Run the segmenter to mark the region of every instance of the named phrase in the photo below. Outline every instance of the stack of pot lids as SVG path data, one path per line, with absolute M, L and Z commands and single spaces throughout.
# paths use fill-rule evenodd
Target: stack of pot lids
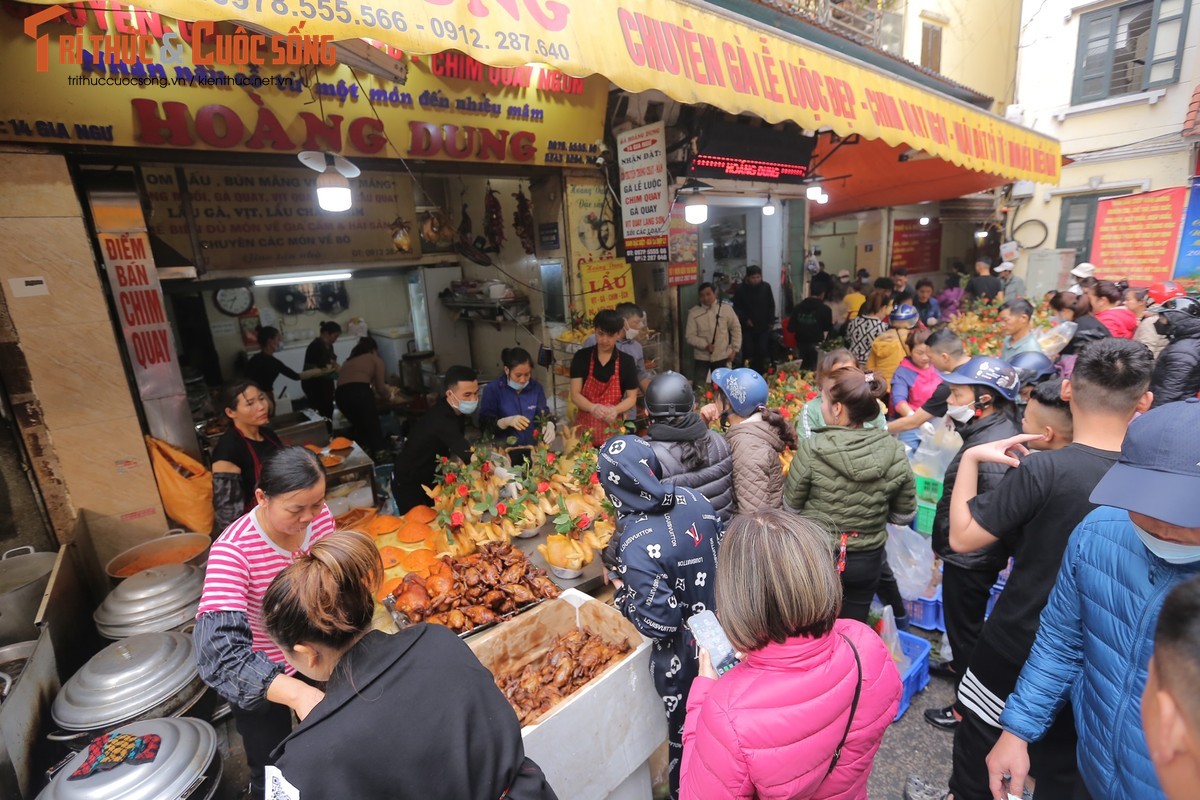
M 55 699 L 51 711 L 54 722 L 67 731 L 105 730 L 114 725 L 137 718 L 164 704 L 199 678 L 190 635 L 177 632 L 155 632 L 133 636 L 110 645 L 94 656 L 66 682 Z
M 210 724 L 193 718 L 174 718 L 142 721 L 125 725 L 110 731 L 95 765 L 84 766 L 92 755 L 92 745 L 77 753 L 38 796 L 38 800 L 98 800 L 102 798 L 121 798 L 125 800 L 157 800 L 186 797 L 204 776 L 216 755 L 217 735 Z
M 166 564 L 137 573 L 114 588 L 93 615 L 99 634 L 109 639 L 116 640 L 142 633 L 175 629 L 194 621 L 203 587 L 204 573 L 196 567 L 185 564 Z

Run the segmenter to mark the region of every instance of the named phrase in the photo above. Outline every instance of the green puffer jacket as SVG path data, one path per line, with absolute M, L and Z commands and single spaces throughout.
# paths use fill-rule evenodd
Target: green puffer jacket
M 857 534 L 848 540 L 846 549 L 857 551 L 873 550 L 886 544 L 886 523 L 909 524 L 916 511 L 915 482 L 903 445 L 884 431 L 862 428 L 824 427 L 816 430 L 811 439 L 801 439 L 784 484 L 783 498 L 786 508 L 820 519 L 828 516 L 836 533 L 853 532 Z

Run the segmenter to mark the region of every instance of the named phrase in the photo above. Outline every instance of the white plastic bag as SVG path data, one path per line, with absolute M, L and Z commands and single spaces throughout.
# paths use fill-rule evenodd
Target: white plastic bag
M 904 527 L 888 524 L 888 539 L 886 545 L 886 555 L 903 599 L 912 600 L 924 596 L 933 575 L 934 555 L 928 538 L 908 527 Z
M 1071 341 L 1078 329 L 1077 323 L 1070 321 L 1064 321 L 1050 328 L 1037 330 L 1036 334 L 1038 343 L 1044 354 L 1051 358 L 1059 354 Z
M 879 619 L 874 627 L 889 650 L 901 676 L 906 673 L 911 664 L 910 660 L 904 652 L 900 642 L 893 610 L 890 605 L 880 607 L 875 605 L 872 610 L 877 612 Z

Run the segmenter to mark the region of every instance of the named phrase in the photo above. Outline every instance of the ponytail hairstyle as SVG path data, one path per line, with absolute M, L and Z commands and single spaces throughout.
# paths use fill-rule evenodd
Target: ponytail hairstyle
M 264 347 L 272 340 L 280 335 L 280 331 L 276 328 L 272 326 L 264 326 L 258 325 L 255 332 L 256 340 L 260 347 Z
M 1115 282 L 1104 280 L 1097 282 L 1094 286 L 1090 287 L 1098 298 L 1102 298 L 1115 305 L 1119 305 L 1123 301 L 1125 292 L 1129 286 L 1123 281 Z
M 375 594 L 383 580 L 384 568 L 379 551 L 366 535 L 353 531 L 337 531 L 316 542 L 308 553 L 301 556 L 277 575 L 269 586 L 262 603 L 264 624 L 271 639 L 286 651 L 293 652 L 297 643 L 316 643 L 341 652 L 371 628 L 375 607 Z
M 529 352 L 523 348 L 520 347 L 504 348 L 501 353 L 501 361 L 504 367 L 510 370 L 524 364 L 528 364 L 532 365 L 532 358 Z
M 860 426 L 877 418 L 880 413 L 879 400 L 886 394 L 886 389 L 873 373 L 866 373 L 857 368 L 843 368 L 830 375 L 829 402 L 843 404 L 852 425 Z
M 777 409 L 764 408 L 761 412 L 762 420 L 774 428 L 784 442 L 786 450 L 795 450 L 798 445 L 798 437 L 794 426 L 787 421 Z
M 362 355 L 378 352 L 378 343 L 370 336 L 360 338 L 350 353 L 349 358 L 353 358 Z

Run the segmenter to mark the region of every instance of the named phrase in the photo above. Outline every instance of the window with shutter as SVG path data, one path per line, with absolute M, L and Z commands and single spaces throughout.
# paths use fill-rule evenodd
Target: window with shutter
M 1072 104 L 1080 104 L 1139 92 L 1178 81 L 1190 0 L 1138 0 L 1080 16 Z
M 942 27 L 934 24 L 922 23 L 921 66 L 935 71 L 940 72 L 940 65 L 942 45 Z

